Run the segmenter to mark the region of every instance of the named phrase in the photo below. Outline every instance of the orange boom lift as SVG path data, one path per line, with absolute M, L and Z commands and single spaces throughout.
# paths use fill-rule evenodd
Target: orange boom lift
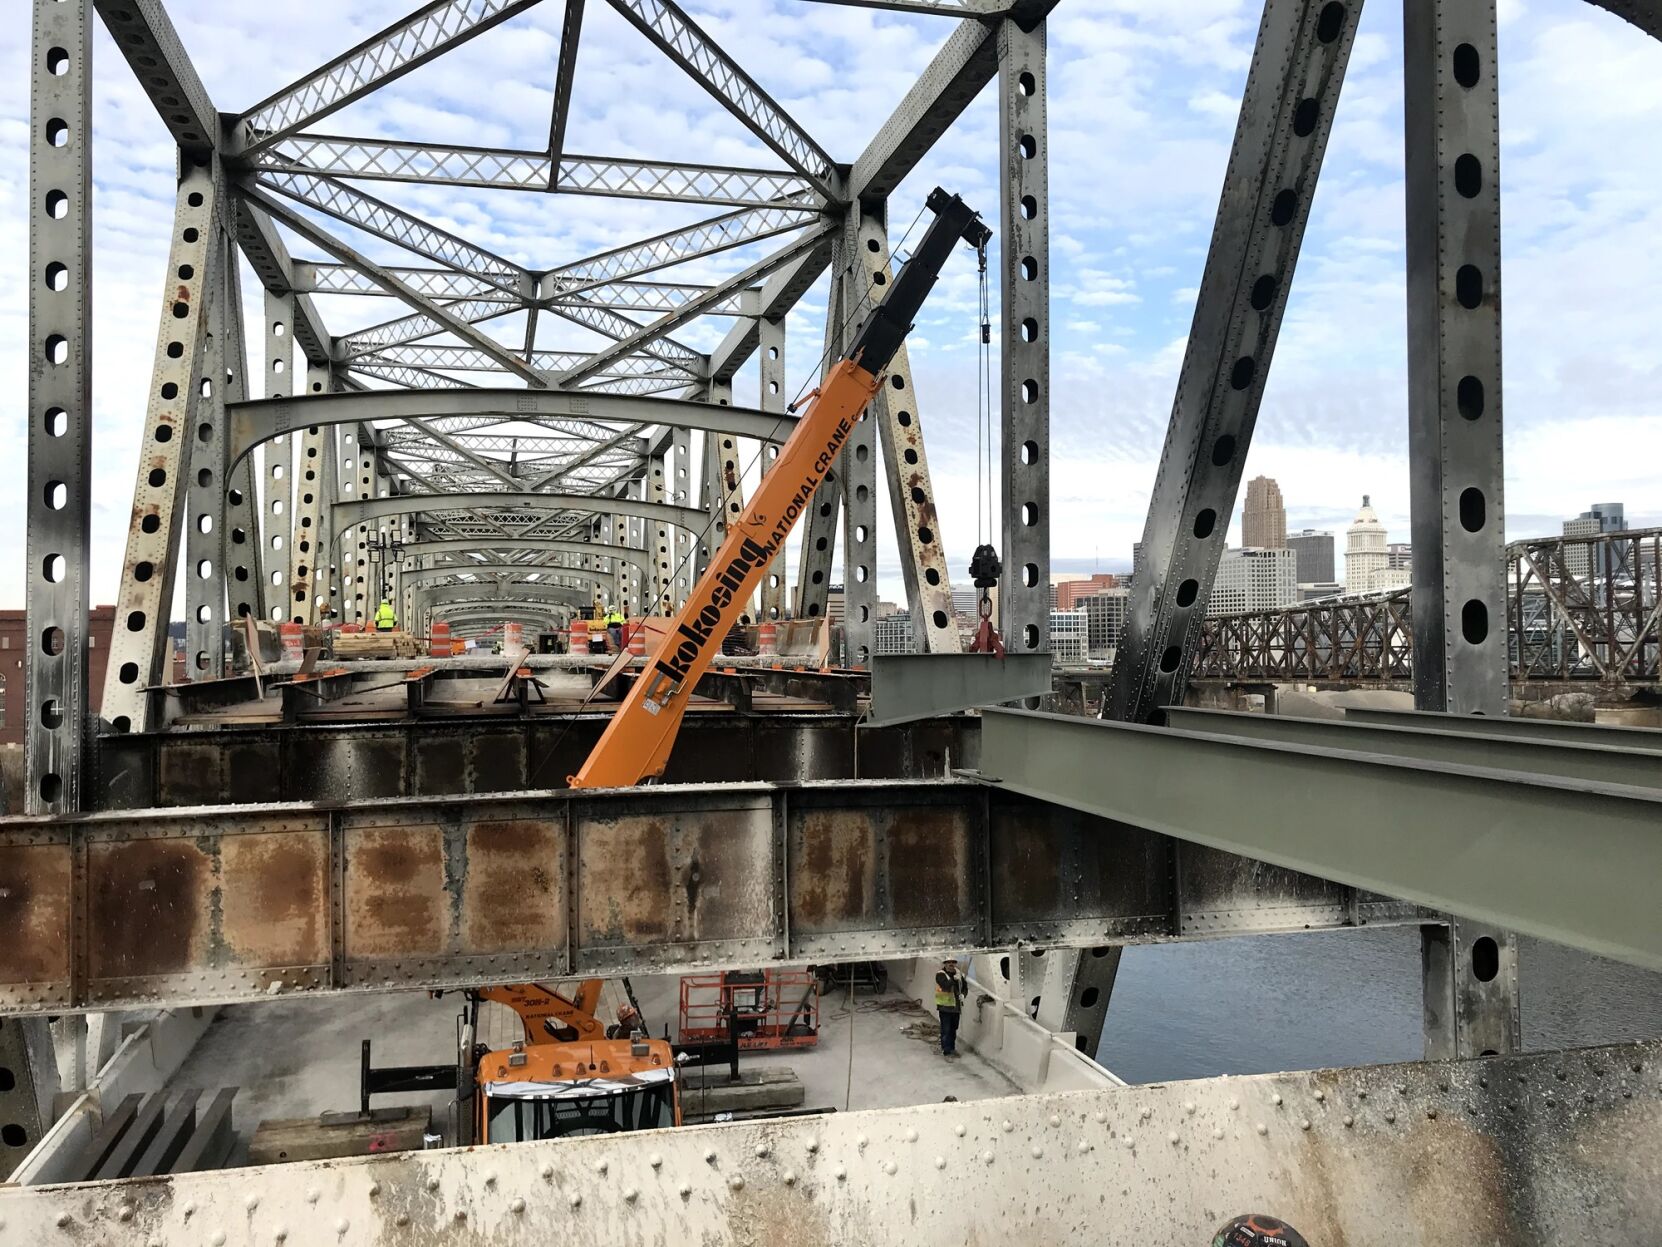
M 658 647 L 644 673 L 631 686 L 591 754 L 569 784 L 574 788 L 628 787 L 663 774 L 691 693 L 718 653 L 723 639 L 739 618 L 842 449 L 860 415 L 876 393 L 884 373 L 943 266 L 960 239 L 976 247 L 983 261 L 991 230 L 956 196 L 936 187 L 926 202 L 936 215 L 914 253 L 859 330 L 852 345 L 808 399 L 808 405 L 777 458 Z

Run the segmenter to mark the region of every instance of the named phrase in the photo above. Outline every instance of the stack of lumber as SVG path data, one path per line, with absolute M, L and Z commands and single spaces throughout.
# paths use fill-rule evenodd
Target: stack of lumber
M 333 638 L 333 652 L 336 659 L 411 658 L 422 656 L 426 647 L 416 638 L 402 630 L 353 632 L 335 631 Z

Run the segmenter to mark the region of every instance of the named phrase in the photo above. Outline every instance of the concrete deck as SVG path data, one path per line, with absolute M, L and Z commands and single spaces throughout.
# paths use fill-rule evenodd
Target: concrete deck
M 371 1039 L 374 1066 L 433 1064 L 455 1059 L 457 1017 L 466 1005 L 460 993 L 434 999 L 423 993 L 389 993 L 316 1001 L 293 1000 L 225 1007 L 171 1081 L 174 1086 L 212 1090 L 233 1085 L 240 1088 L 234 1112 L 238 1141 L 230 1163 L 245 1164 L 248 1142 L 261 1119 L 315 1116 L 326 1111 L 354 1111 L 359 1103 L 360 1041 Z M 1016 1095 L 1024 1089 L 972 1051 L 950 1061 L 939 1054 L 935 1017 L 893 987 L 883 995 L 837 993 L 822 1002 L 820 1042 L 816 1048 L 743 1054 L 740 1068 L 791 1067 L 804 1084 L 806 1109 L 858 1110 Z M 677 979 L 662 977 L 632 981 L 643 1011 L 655 1035 L 676 1024 Z M 435 1123 L 450 1137 L 451 1094 L 445 1093 L 376 1096 L 374 1106 L 431 1105 Z M 518 1036 L 516 1021 L 503 1009 L 499 1018 L 481 1014 L 482 1040 L 505 1045 Z M 601 1012 L 610 1017 L 622 995 L 615 984 L 608 984 Z

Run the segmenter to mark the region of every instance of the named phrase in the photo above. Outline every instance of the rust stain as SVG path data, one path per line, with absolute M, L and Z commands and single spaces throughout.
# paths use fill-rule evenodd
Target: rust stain
M 212 858 L 194 841 L 173 839 L 91 844 L 87 854 L 89 906 L 88 952 L 90 977 L 95 980 L 169 974 L 204 968 L 215 885 Z
M 1012 921 L 1042 920 L 1053 916 L 1061 898 L 1062 881 L 1058 867 L 1065 857 L 1057 819 L 1046 809 L 1020 807 L 1000 812 L 999 833 L 991 838 L 991 868 L 992 886 L 1001 918 Z
M 249 967 L 312 965 L 328 962 L 327 913 L 328 842 L 324 831 L 237 835 L 225 837 L 221 845 L 222 897 L 222 937 L 236 961 Z
M 15 984 L 69 981 L 70 975 L 71 851 L 67 845 L 21 845 L 0 848 L 0 983 Z
M 466 828 L 467 871 L 463 889 L 461 921 L 461 951 L 465 953 L 494 953 L 544 950 L 564 945 L 566 938 L 563 835 L 561 828 L 550 822 L 534 820 L 503 820 L 478 823 Z
M 580 939 L 586 944 L 663 941 L 670 930 L 672 873 L 668 828 L 661 818 L 625 817 L 583 824 L 578 865 L 578 895 L 580 899 Z
M 918 807 L 895 812 L 888 832 L 888 861 L 891 883 L 891 905 L 896 923 L 905 926 L 950 926 L 969 921 L 970 879 L 967 828 L 963 815 L 957 810 Z
M 448 931 L 448 903 L 445 885 L 443 835 L 438 825 L 428 824 L 405 827 L 348 829 L 347 835 L 345 894 L 345 944 L 348 957 L 380 957 L 436 955 L 444 952 Z
M 812 812 L 804 815 L 794 840 L 795 858 L 790 865 L 792 926 L 805 932 L 837 930 L 875 917 L 875 868 L 872 827 L 868 816 L 862 812 Z
M 687 936 L 701 941 L 770 936 L 773 896 L 771 863 L 772 848 L 771 811 L 721 811 L 681 817 L 677 822 L 677 832 L 690 841 L 690 862 L 677 882 L 685 896 Z

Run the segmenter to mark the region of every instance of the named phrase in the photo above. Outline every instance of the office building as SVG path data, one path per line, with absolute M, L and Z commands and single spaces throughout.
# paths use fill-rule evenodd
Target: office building
M 1208 614 L 1217 615 L 1277 608 L 1299 600 L 1295 552 L 1284 547 L 1275 549 L 1240 548 L 1226 550 L 1221 558 L 1210 597 L 1205 607 Z
M 1562 534 L 1565 539 L 1597 537 L 1603 533 L 1626 531 L 1625 508 L 1623 503 L 1598 503 L 1575 518 L 1563 521 Z M 1565 565 L 1570 574 L 1579 578 L 1588 577 L 1591 568 L 1590 545 L 1570 544 L 1564 548 Z
M 1242 518 L 1242 548 L 1283 548 L 1287 546 L 1287 534 L 1285 508 L 1277 482 L 1271 478 L 1260 476 L 1249 481 Z
M 1307 528 L 1296 534 L 1289 535 L 1285 544 L 1296 552 L 1298 580 L 1301 584 L 1329 582 L 1335 580 L 1335 546 L 1333 534 L 1328 531 L 1320 531 Z
M 1411 543 L 1403 542 L 1392 542 L 1387 544 L 1387 565 L 1390 569 L 1411 572 L 1412 560 L 1412 548 Z
M 1054 610 L 1050 612 L 1050 641 L 1053 665 L 1084 665 L 1088 652 L 1089 627 L 1087 613 L 1084 608 L 1066 611 Z
M 1364 494 L 1362 506 L 1347 533 L 1344 580 L 1346 593 L 1352 595 L 1375 593 L 1407 586 L 1410 574 L 1406 567 L 1393 568 L 1390 563 L 1388 534 L 1371 505 L 1370 497 Z
M 1129 593 L 1128 588 L 1116 586 L 1083 598 L 1079 605 L 1086 611 L 1088 628 L 1087 645 L 1089 659 L 1111 658 L 1116 650 L 1124 630 L 1128 611 Z
M 1084 598 L 1101 592 L 1118 584 L 1118 578 L 1112 574 L 1097 573 L 1085 578 L 1074 578 L 1055 582 L 1055 608 L 1059 610 L 1073 610 L 1080 606 Z
M 913 623 L 909 610 L 903 610 L 878 617 L 874 622 L 874 653 L 881 655 L 895 655 L 915 652 Z

